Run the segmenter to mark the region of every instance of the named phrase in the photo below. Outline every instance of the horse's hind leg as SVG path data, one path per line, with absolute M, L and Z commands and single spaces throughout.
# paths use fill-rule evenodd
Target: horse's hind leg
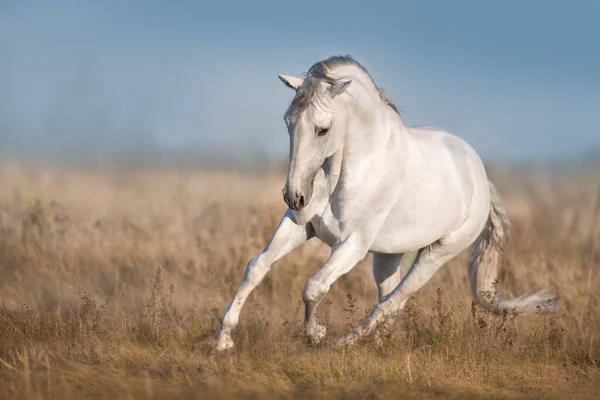
M 378 289 L 378 301 L 392 292 L 399 284 L 404 274 L 408 269 L 407 260 L 411 262 L 412 253 L 390 254 L 375 253 L 373 256 L 373 276 Z
M 273 263 L 310 238 L 309 234 L 306 227 L 294 223 L 286 212 L 281 220 L 268 245 L 247 264 L 244 276 L 239 287 L 238 291 L 221 317 L 221 325 L 215 339 L 215 346 L 217 350 L 224 350 L 233 347 L 233 342 L 230 334 L 232 329 L 237 325 L 241 309 L 249 295 L 260 283 L 271 269 Z
M 407 271 L 406 262 L 405 262 L 410 254 L 406 253 L 395 254 L 389 254 L 375 253 L 373 256 L 373 263 L 372 267 L 373 275 L 378 291 L 378 302 L 381 302 L 383 298 L 391 293 L 398 285 L 402 279 L 403 273 Z M 384 321 L 384 326 L 381 327 L 381 331 L 387 331 L 389 327 Z M 377 335 L 379 340 L 378 330 Z
M 353 344 L 360 336 L 371 334 L 383 321 L 387 324 L 397 315 L 410 297 L 430 280 L 440 267 L 453 258 L 470 245 L 477 237 L 481 229 L 481 224 L 476 221 L 469 221 L 443 238 L 421 250 L 407 273 L 395 289 L 389 294 L 383 297 L 373 310 L 365 323 L 359 326 L 353 331 L 338 341 L 337 346 Z
M 378 301 L 381 302 L 383 298 L 391 293 L 399 284 L 404 274 L 410 266 L 414 258 L 412 253 L 389 254 L 375 253 L 373 256 L 373 275 L 378 291 Z M 388 328 L 387 324 L 384 329 L 384 330 Z M 402 303 L 401 308 L 405 305 Z

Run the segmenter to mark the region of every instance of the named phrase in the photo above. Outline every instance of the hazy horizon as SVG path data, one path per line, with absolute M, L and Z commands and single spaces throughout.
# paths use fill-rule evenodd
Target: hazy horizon
M 288 137 L 281 117 L 294 94 L 277 79 L 277 73 L 299 75 L 317 61 L 334 54 L 350 54 L 363 64 L 401 110 L 405 124 L 439 126 L 468 140 L 485 159 L 540 160 L 600 148 L 600 130 L 593 119 L 600 108 L 600 27 L 596 22 L 600 4 L 589 0 L 566 5 L 553 1 L 485 3 L 473 2 L 380 2 L 368 4 L 355 1 L 318 3 L 311 1 L 287 5 L 273 1 L 208 4 L 181 0 L 176 5 L 153 1 L 112 1 L 0 2 L 0 155 L 93 158 L 141 148 L 229 155 L 248 153 L 275 160 L 287 157 Z

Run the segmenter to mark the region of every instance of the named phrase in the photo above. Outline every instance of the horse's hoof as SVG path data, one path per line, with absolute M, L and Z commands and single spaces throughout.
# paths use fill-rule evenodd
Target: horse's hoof
M 320 324 L 317 324 L 315 328 L 308 331 L 307 330 L 307 335 L 309 339 L 312 344 L 318 344 L 325 338 L 326 334 L 326 327 Z
M 230 335 L 228 334 L 221 334 L 215 339 L 214 346 L 215 350 L 220 351 L 224 351 L 230 349 L 234 347 L 234 343 Z

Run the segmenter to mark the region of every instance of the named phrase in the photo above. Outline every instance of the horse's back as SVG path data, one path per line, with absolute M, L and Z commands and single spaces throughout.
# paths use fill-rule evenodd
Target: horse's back
M 469 179 L 483 179 L 487 182 L 487 178 L 482 160 L 473 147 L 465 140 L 447 131 L 431 126 L 413 126 L 408 129 L 411 136 L 423 150 L 423 154 L 432 158 L 437 158 L 443 155 L 446 160 L 453 166 L 456 167 L 459 175 L 466 178 L 470 175 L 475 174 Z M 447 168 L 447 166 L 442 165 L 442 167 Z
M 489 186 L 487 174 L 482 160 L 477 152 L 466 140 L 447 131 L 428 126 L 426 127 L 414 127 L 410 128 L 412 136 L 426 147 L 425 153 L 434 158 L 440 157 L 446 160 L 446 165 L 439 163 L 440 167 L 445 170 L 448 178 L 453 180 L 456 185 L 452 190 L 460 190 L 468 206 L 465 210 L 469 214 L 479 214 L 484 213 L 486 219 L 489 205 Z
M 437 167 L 445 178 L 456 183 L 455 189 L 461 189 L 463 195 L 472 200 L 476 200 L 481 197 L 483 202 L 488 202 L 489 191 L 487 174 L 483 162 L 477 152 L 466 140 L 447 131 L 429 126 L 417 126 L 409 128 L 411 136 L 422 150 L 423 156 L 436 161 L 432 164 Z

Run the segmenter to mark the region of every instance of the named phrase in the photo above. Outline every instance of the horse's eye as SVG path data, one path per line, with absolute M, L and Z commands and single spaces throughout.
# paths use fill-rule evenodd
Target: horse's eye
M 316 132 L 317 136 L 323 136 L 327 134 L 329 130 L 328 128 L 320 128 L 316 127 Z

